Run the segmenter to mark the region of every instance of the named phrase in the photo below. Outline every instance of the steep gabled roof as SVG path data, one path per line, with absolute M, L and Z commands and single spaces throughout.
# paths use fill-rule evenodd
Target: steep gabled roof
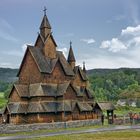
M 27 111 L 28 104 L 16 102 L 12 102 L 14 103 L 9 103 L 7 106 L 8 110 L 10 113 L 11 114 L 20 114 L 28 112 Z
M 72 86 L 75 91 L 77 95 L 77 96 L 82 97 L 83 97 L 84 93 L 84 91 L 81 91 L 81 87 L 80 86 L 76 86 L 72 85 Z
M 67 61 L 70 62 L 75 62 L 76 61 L 75 58 L 73 51 L 72 46 L 70 46 L 68 57 Z
M 53 36 L 52 33 L 49 33 L 45 40 L 44 39 L 44 44 L 46 44 L 46 42 L 47 42 L 49 38 L 51 38 L 56 48 L 57 46 L 57 45 Z
M 41 47 L 40 48 L 44 46 L 44 40 L 41 34 L 39 32 L 34 46 L 37 46 L 38 41 L 40 40 L 42 44 L 43 45 L 39 46 L 37 47 Z
M 101 110 L 114 110 L 115 109 L 115 105 L 114 107 L 113 103 L 109 102 L 97 102 L 95 106 L 96 106 L 96 105 L 100 107 Z
M 28 46 L 29 50 L 31 53 L 39 69 L 41 73 L 50 73 L 51 72 L 50 61 L 51 61 L 48 57 L 46 60 L 45 55 L 44 57 L 41 51 L 41 49 L 34 47 L 29 46 L 29 48 Z
M 51 59 L 47 57 L 44 56 L 42 50 L 39 48 L 33 46 L 29 46 L 28 44 L 28 46 L 23 59 L 21 65 L 17 76 L 19 76 L 19 74 L 22 68 L 24 61 L 25 58 L 28 52 L 30 52 L 38 68 L 41 73 L 46 73 L 51 74 L 53 70 L 54 69 L 57 62 L 59 61 L 61 64 L 64 71 L 66 75 L 70 76 L 74 76 L 74 73 L 69 64 L 66 60 L 62 52 L 57 51 L 57 58 L 53 59 Z
M 46 112 L 46 111 L 40 103 L 41 102 L 30 102 L 28 106 L 27 113 L 41 113 Z
M 66 91 L 69 85 L 69 82 L 65 82 L 67 83 L 59 84 L 50 84 L 52 83 L 42 84 L 43 83 L 39 84 L 41 83 L 36 84 L 32 84 L 30 85 L 30 89 L 29 91 L 30 97 L 39 96 L 53 96 L 51 97 L 63 96 L 64 93 L 66 93 Z
M 84 73 L 82 69 L 78 66 L 77 65 L 74 69 L 74 72 L 76 76 L 78 73 L 78 71 L 83 81 L 87 81 L 88 80 L 86 74 L 87 73 Z
M 74 109 L 76 105 L 78 105 L 80 112 L 86 111 L 89 112 L 87 111 L 92 111 L 92 109 L 91 105 L 90 105 L 86 102 L 77 102 L 79 101 L 73 102 L 68 100 L 66 101 L 58 101 L 42 102 L 35 102 L 23 103 L 17 102 L 9 103 L 7 106 L 8 110 L 10 114 L 25 114 L 29 113 L 27 114 L 34 113 L 49 113 L 54 112 L 52 113 L 61 112 L 73 112 Z
M 62 52 L 58 51 L 57 50 L 57 55 L 59 59 L 64 71 L 66 75 L 73 76 L 75 75 L 71 67 L 67 61 L 66 60 Z
M 23 98 L 36 97 L 46 97 L 44 96 L 54 97 L 63 96 L 64 94 L 65 92 L 66 94 L 67 89 L 70 84 L 70 82 L 64 82 L 66 83 L 59 84 L 43 83 L 30 84 L 29 86 L 27 85 L 16 84 L 12 87 L 15 88 L 19 96 Z
M 70 82 L 66 82 L 64 83 L 59 84 L 45 83 L 41 83 L 31 84 L 28 86 L 29 85 L 14 84 L 13 88 L 15 88 L 19 96 L 23 98 L 36 97 L 41 97 L 45 96 L 54 97 L 63 96 L 65 92 L 66 93 L 69 86 L 71 86 L 74 90 L 76 94 L 76 96 L 81 97 L 83 97 L 85 93 L 86 94 L 88 95 L 88 98 L 92 99 L 93 97 L 93 96 L 90 91 L 89 89 L 85 88 L 84 87 L 82 91 L 80 86 L 71 85 Z
M 29 96 L 28 91 L 29 93 L 28 88 L 28 86 L 26 85 L 14 84 L 14 86 L 16 90 L 20 97 L 28 97 Z
M 67 111 L 68 112 L 72 112 L 72 110 L 71 101 L 64 101 L 57 103 L 57 111 L 59 112 L 63 112 Z
M 92 111 L 93 109 L 88 103 L 84 102 L 77 102 L 78 105 L 81 112 L 88 111 Z
M 90 90 L 87 88 L 85 88 L 85 91 L 90 99 L 93 99 L 94 97 Z
M 44 15 L 44 16 L 41 23 L 40 28 L 40 29 L 45 28 L 51 29 L 51 26 L 48 19 L 46 15 Z
M 51 38 L 56 48 L 57 46 L 57 45 L 53 36 L 52 33 L 49 33 L 45 39 L 43 37 L 39 32 L 34 46 L 37 46 L 37 42 L 40 40 L 41 40 L 42 44 L 42 46 L 38 46 L 39 48 L 40 48 L 44 47 L 49 38 Z

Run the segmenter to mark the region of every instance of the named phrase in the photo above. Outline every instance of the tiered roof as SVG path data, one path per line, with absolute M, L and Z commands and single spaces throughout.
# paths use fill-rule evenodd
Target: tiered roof
M 70 76 L 74 76 L 75 75 L 69 64 L 66 60 L 62 52 L 58 51 L 55 53 L 57 53 L 57 57 L 55 59 L 51 59 L 48 57 L 46 57 L 44 56 L 42 51 L 41 48 L 33 47 L 35 46 L 30 46 L 28 45 L 26 52 L 24 57 L 25 57 L 28 51 L 30 52 L 33 57 L 34 60 L 38 67 L 40 72 L 42 73 L 51 74 L 53 70 L 54 69 L 57 62 L 59 61 L 61 64 L 66 75 Z M 22 66 L 24 62 L 24 58 L 23 59 L 23 60 L 18 73 L 18 76 L 22 68 Z
M 76 106 L 77 105 L 81 113 L 82 112 L 86 111 L 87 112 L 92 111 L 92 107 L 86 102 L 66 101 L 66 100 L 62 102 L 50 101 L 52 102 L 35 102 L 23 103 L 19 102 L 9 103 L 7 107 L 7 108 L 11 115 L 12 114 L 18 114 L 16 113 L 20 114 L 41 113 L 48 113 L 65 112 L 73 112 L 73 111 Z
M 15 88 L 18 94 L 21 98 L 25 98 L 40 97 L 56 97 L 63 96 L 67 91 L 68 87 L 72 87 L 72 88 L 76 94 L 77 97 L 83 97 L 86 93 L 90 99 L 93 99 L 93 96 L 90 91 L 87 87 L 82 87 L 71 84 L 69 83 L 71 82 L 66 82 L 61 84 L 45 83 L 40 83 L 32 84 L 28 85 L 16 84 L 13 86 L 13 90 Z
M 63 111 L 69 112 L 73 112 L 73 111 L 77 106 L 81 112 L 88 111 L 88 112 L 93 110 L 93 109 L 90 102 L 82 100 L 82 101 L 78 100 L 78 98 L 80 98 L 86 95 L 90 101 L 93 99 L 93 96 L 89 90 L 86 86 L 79 86 L 75 84 L 74 85 L 72 79 L 73 81 L 79 73 L 81 77 L 83 82 L 85 82 L 88 80 L 86 74 L 79 66 L 75 66 L 74 68 L 71 67 L 70 62 L 75 62 L 75 57 L 72 48 L 71 43 L 68 57 L 67 61 L 63 54 L 63 53 L 54 49 L 57 45 L 52 35 L 51 31 L 51 27 L 47 17 L 45 13 L 40 28 L 40 32 L 38 36 L 36 41 L 35 46 L 30 46 L 28 45 L 22 62 L 19 70 L 18 75 L 19 76 L 22 71 L 21 70 L 23 69 L 24 61 L 28 53 L 29 52 L 33 59 L 41 74 L 46 74 L 51 75 L 55 68 L 57 63 L 59 62 L 64 72 L 65 76 L 70 77 L 68 78 L 70 79 L 66 81 L 62 81 L 61 83 L 53 83 L 53 81 L 48 83 L 42 83 L 26 84 L 19 83 L 14 85 L 12 90 L 11 94 L 15 88 L 21 100 L 26 97 L 27 101 L 21 102 L 9 102 L 7 106 L 8 111 L 12 114 L 21 113 L 27 114 L 28 113 L 36 113 L 65 112 Z M 47 51 L 43 49 L 50 38 L 54 45 L 53 48 L 56 54 L 56 56 L 52 58 L 46 55 L 45 56 L 43 51 Z M 57 100 L 55 99 L 61 96 L 63 96 L 67 93 L 67 88 L 71 87 L 75 93 L 75 94 L 77 98 L 76 100 Z M 31 101 L 30 99 L 36 97 L 53 97 L 54 100 L 52 101 L 45 100 L 41 101 Z M 70 80 L 71 77 L 72 80 Z M 10 97 L 11 93 L 9 96 Z

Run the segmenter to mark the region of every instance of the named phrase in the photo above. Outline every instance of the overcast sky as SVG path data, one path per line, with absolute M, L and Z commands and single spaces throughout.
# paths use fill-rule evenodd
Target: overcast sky
M 4 0 L 0 2 L 0 49 L 1 47 L 0 56 L 0 67 L 6 67 L 17 68 L 19 67 L 24 54 L 26 48 L 26 44 L 34 44 L 37 37 L 37 33 L 43 16 L 43 7 L 46 6 L 47 8 L 47 15 L 51 24 L 54 37 L 58 46 L 58 49 L 63 51 L 66 56 L 68 52 L 70 39 L 73 43 L 72 45 L 73 47 L 74 53 L 77 60 L 77 65 L 81 64 L 85 60 L 87 69 L 98 68 L 109 68 L 132 67 L 140 67 L 140 0 Z

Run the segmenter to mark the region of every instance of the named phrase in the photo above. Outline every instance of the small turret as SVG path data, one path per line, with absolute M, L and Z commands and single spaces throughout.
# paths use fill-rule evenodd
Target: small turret
M 74 69 L 76 60 L 75 59 L 72 47 L 72 42 L 70 40 L 70 47 L 67 61 L 69 61 L 67 62 L 71 65 L 72 69 Z
M 86 74 L 85 62 L 83 62 L 83 72 L 85 72 Z
M 45 6 L 44 9 L 44 16 L 40 26 L 40 33 L 44 39 L 45 42 L 45 40 L 49 33 L 50 35 L 51 32 L 51 26 L 48 19 L 46 15 L 46 10 L 47 10 Z

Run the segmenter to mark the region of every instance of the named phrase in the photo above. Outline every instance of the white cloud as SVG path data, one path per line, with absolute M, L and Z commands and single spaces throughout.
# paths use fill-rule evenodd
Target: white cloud
M 140 25 L 136 25 L 138 26 L 130 26 L 122 30 L 118 36 L 110 39 L 111 40 L 105 40 L 101 42 L 100 48 L 96 47 L 88 48 L 91 49 L 87 51 L 87 50 L 81 54 L 82 58 L 80 58 L 77 62 L 82 65 L 82 61 L 85 60 L 86 60 L 86 65 L 87 69 L 100 68 L 114 68 L 127 67 L 131 67 L 136 68 L 140 67 L 140 54 L 139 56 L 140 48 Z M 94 53 L 95 52 L 97 53 Z M 89 55 L 86 55 L 87 54 Z
M 65 46 L 64 48 L 59 48 L 58 51 L 62 51 L 65 57 L 67 56 L 68 50 Z
M 26 43 L 21 46 L 23 52 L 25 52 L 27 48 L 27 45 L 33 46 L 33 43 Z
M 114 68 L 127 67 L 136 68 L 140 67 L 140 63 L 139 62 L 140 58 L 139 51 L 140 53 L 140 48 L 138 49 L 137 49 L 131 52 L 127 52 L 130 54 L 126 55 L 125 54 L 119 55 L 112 55 L 109 53 L 104 53 L 103 55 L 98 52 L 96 55 L 90 54 L 89 53 L 89 57 L 85 57 L 83 53 L 83 55 L 81 54 L 83 57 L 82 59 L 78 59 L 77 61 L 77 65 L 78 64 L 82 66 L 82 63 L 85 59 L 86 61 L 86 67 L 87 69 L 102 68 Z
M 0 67 L 5 68 L 15 68 L 13 65 L 13 64 L 6 62 L 2 62 L 1 64 L 0 62 Z
M 125 29 L 122 30 L 121 34 L 122 36 L 127 35 L 139 36 L 140 34 L 140 25 L 139 25 L 135 27 L 130 26 Z
M 116 53 L 114 52 L 119 52 L 121 50 L 125 50 L 128 48 L 119 40 L 117 39 L 119 38 L 113 38 L 113 39 L 109 41 L 110 40 L 104 41 L 103 41 L 100 47 L 101 48 L 108 49 L 110 51 Z
M 95 43 L 95 40 L 92 38 L 88 39 L 82 39 L 80 40 L 88 44 L 92 44 Z
M 25 52 L 27 48 L 27 44 L 23 44 L 22 47 L 23 52 Z
M 140 46 L 140 25 L 133 27 L 132 26 L 128 26 L 126 29 L 122 29 L 121 33 L 120 34 L 117 38 L 113 38 L 110 40 L 108 40 L 102 41 L 100 48 L 106 49 L 110 51 L 115 53 L 118 52 L 129 49 L 133 48 L 137 46 Z

